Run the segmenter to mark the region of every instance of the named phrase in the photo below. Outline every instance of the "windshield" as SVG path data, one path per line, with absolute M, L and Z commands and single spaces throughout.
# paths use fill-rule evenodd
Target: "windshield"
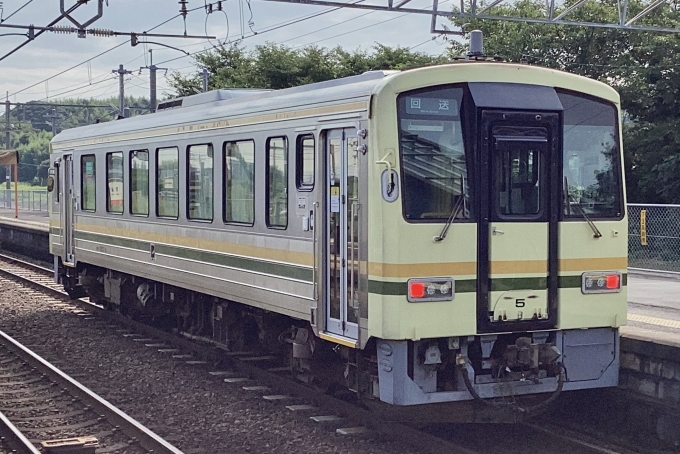
M 469 217 L 467 170 L 460 115 L 460 109 L 463 92 L 462 88 L 440 88 L 402 94 L 398 99 L 399 133 L 403 180 L 402 187 L 404 217 L 408 220 L 416 222 L 444 222 L 448 220 L 458 198 L 463 197 L 465 202 L 456 215 L 457 219 Z
M 557 93 L 564 108 L 564 131 L 563 154 L 564 186 L 567 192 L 564 196 L 564 213 L 566 217 L 583 217 L 579 209 L 573 205 L 579 204 L 584 213 L 595 218 L 620 218 L 623 212 L 622 201 L 622 182 L 619 147 L 617 112 L 613 104 L 567 93 Z

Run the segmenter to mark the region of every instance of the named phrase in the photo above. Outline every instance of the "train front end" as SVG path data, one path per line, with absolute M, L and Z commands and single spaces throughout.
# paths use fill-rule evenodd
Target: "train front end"
M 627 230 L 620 130 L 619 96 L 613 89 L 599 82 L 549 69 L 503 63 L 468 62 L 402 72 L 398 77 L 387 78 L 372 101 L 371 160 L 368 235 L 368 335 L 375 343 L 375 356 L 368 355 L 374 394 L 387 404 L 406 405 L 499 398 L 545 393 L 547 398 L 562 391 L 617 386 L 619 363 L 619 327 L 626 323 Z

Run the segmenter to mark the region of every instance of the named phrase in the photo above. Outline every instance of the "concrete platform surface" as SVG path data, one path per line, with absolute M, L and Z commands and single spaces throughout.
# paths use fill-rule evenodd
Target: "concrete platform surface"
M 20 210 L 18 214 L 18 218 L 13 217 L 15 216 L 14 210 L 0 208 L 0 222 L 8 222 L 15 221 L 23 224 L 30 225 L 29 223 L 35 223 L 44 225 L 48 225 L 49 223 L 48 213 L 40 211 L 24 211 Z

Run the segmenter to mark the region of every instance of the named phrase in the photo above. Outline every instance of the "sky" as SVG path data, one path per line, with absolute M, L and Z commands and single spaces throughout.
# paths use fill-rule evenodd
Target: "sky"
M 243 37 L 242 45 L 249 49 L 267 42 L 282 44 L 295 48 L 311 44 L 323 47 L 341 46 L 348 50 L 362 49 L 368 50 L 377 43 L 394 47 L 399 46 L 430 54 L 438 55 L 445 51 L 446 41 L 430 33 L 430 16 L 426 15 L 391 12 L 380 12 L 343 8 L 273 30 L 267 29 L 331 9 L 327 7 L 257 0 L 250 0 L 251 14 L 247 0 L 223 0 L 223 11 L 207 15 L 203 7 L 205 0 L 188 0 L 187 7 L 191 12 L 186 16 L 186 34 L 199 36 L 214 35 L 217 40 L 174 38 L 147 38 L 147 40 L 179 48 L 191 53 L 210 48 L 219 42 L 230 42 Z M 125 77 L 125 95 L 149 97 L 149 70 L 140 69 L 150 64 L 148 51 L 152 50 L 154 66 L 168 69 L 167 75 L 177 71 L 186 76 L 197 72 L 194 61 L 179 51 L 156 44 L 130 46 L 130 37 L 106 37 L 88 36 L 84 40 L 73 34 L 46 32 L 16 52 L 0 61 L 0 93 L 4 99 L 7 93 L 11 102 L 45 101 L 69 98 L 106 98 L 118 95 L 118 75 L 111 73 L 122 64 L 133 73 Z M 182 35 L 185 31 L 185 22 L 178 15 L 180 7 L 176 0 L 105 0 L 102 17 L 88 27 L 138 33 L 145 32 Z M 25 25 L 46 26 L 61 14 L 58 0 L 3 0 L 2 25 Z M 23 36 L 10 35 L 26 31 L 5 27 L 0 29 L 0 58 L 26 40 Z M 74 19 L 82 24 L 97 15 L 97 0 L 91 0 L 73 13 Z M 173 95 L 163 71 L 158 71 L 158 96 Z M 424 8 L 432 5 L 431 0 L 411 0 L 410 8 Z M 68 19 L 62 19 L 57 25 L 72 26 Z M 62 0 L 68 9 L 77 0 Z M 441 8 L 449 6 L 452 0 L 440 1 Z M 377 4 L 387 4 L 387 0 L 372 0 Z M 441 17 L 437 23 L 449 23 Z

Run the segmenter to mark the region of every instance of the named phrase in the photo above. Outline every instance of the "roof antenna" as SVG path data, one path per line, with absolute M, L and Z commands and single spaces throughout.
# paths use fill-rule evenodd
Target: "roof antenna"
M 483 48 L 483 34 L 481 30 L 474 30 L 470 32 L 470 44 L 469 48 L 468 57 L 483 57 L 485 56 Z

